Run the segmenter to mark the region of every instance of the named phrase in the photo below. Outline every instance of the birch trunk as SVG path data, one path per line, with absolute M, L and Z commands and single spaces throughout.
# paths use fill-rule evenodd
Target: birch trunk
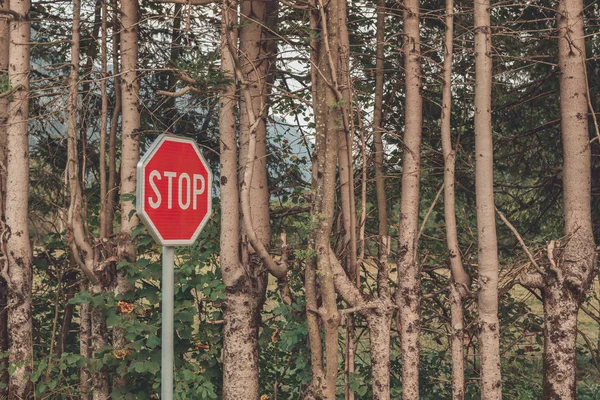
M 9 9 L 8 0 L 0 4 L 0 82 L 6 82 L 8 78 L 9 52 L 9 21 L 8 14 L 4 13 Z M 8 287 L 4 278 L 0 276 L 0 353 L 8 352 L 9 343 L 8 338 L 8 320 L 7 303 Z M 0 98 L 0 161 L 5 167 L 7 152 L 7 131 L 8 109 L 8 96 L 4 96 Z M 0 357 L 0 387 L 0 398 L 8 398 L 8 384 L 9 380 L 8 371 L 8 358 Z M 5 221 L 6 179 L 6 168 L 0 168 L 0 220 Z
M 451 137 L 452 75 L 454 15 L 454 0 L 446 0 L 446 27 L 444 49 L 444 69 L 442 103 L 441 130 L 444 164 L 444 211 L 446 226 L 446 238 L 449 260 L 452 273 L 453 282 L 450 286 L 451 338 L 453 399 L 460 400 L 464 398 L 465 385 L 464 378 L 464 321 L 463 300 L 467 298 L 470 283 L 470 279 L 464 270 L 458 241 L 455 204 L 455 167 L 456 151 L 453 147 Z
M 488 400 L 501 399 L 502 393 L 499 346 L 500 329 L 498 317 L 498 280 L 499 266 L 496 234 L 493 183 L 493 152 L 491 102 L 492 80 L 492 65 L 490 11 L 490 0 L 475 0 L 475 67 L 476 71 L 475 90 L 475 111 L 476 197 L 477 213 L 479 293 L 478 304 L 480 331 L 481 381 L 482 399 Z
M 234 58 L 229 43 L 237 43 L 237 6 L 231 0 L 224 0 L 222 8 L 221 55 L 221 67 L 223 75 L 227 82 L 220 95 L 219 129 L 220 133 L 220 174 L 221 206 L 222 210 L 220 239 L 221 247 L 220 260 L 223 279 L 227 289 L 226 306 L 224 310 L 223 343 L 223 399 L 242 399 L 244 388 L 248 387 L 248 399 L 254 400 L 258 398 L 257 373 L 247 370 L 237 357 L 242 346 L 242 354 L 249 359 L 249 365 L 258 370 L 257 354 L 252 349 L 248 350 L 245 344 L 249 337 L 253 339 L 255 332 L 252 332 L 252 327 L 246 326 L 247 318 L 237 314 L 244 311 L 239 307 L 246 308 L 244 301 L 236 296 L 237 288 L 241 286 L 240 282 L 244 280 L 245 271 L 241 264 L 240 251 L 239 195 L 237 163 L 237 137 L 235 65 Z
M 390 328 L 392 316 L 392 309 L 383 311 L 376 310 L 366 317 L 369 329 L 370 339 L 371 372 L 372 384 L 373 400 L 390 400 Z
M 137 77 L 138 47 L 138 0 L 121 0 L 122 29 L 120 36 L 120 42 L 122 66 L 121 84 L 122 104 L 121 182 L 120 187 L 121 196 L 135 193 L 136 187 L 136 167 L 139 160 L 140 122 L 139 106 L 138 102 L 139 94 L 139 81 Z M 138 224 L 138 218 L 134 211 L 135 206 L 133 201 L 121 199 L 121 206 L 120 257 L 132 264 L 136 259 L 136 251 L 135 244 L 131 235 L 132 231 Z M 122 273 L 117 276 L 116 293 L 120 297 L 132 289 L 126 275 Z M 127 343 L 124 331 L 120 328 L 114 328 L 114 348 L 123 349 Z M 114 378 L 114 388 L 124 387 L 127 381 L 125 375 Z
M 452 373 L 452 396 L 453 400 L 462 400 L 465 396 L 464 359 L 464 313 L 463 298 L 453 282 L 450 286 L 450 292 L 451 330 L 450 328 L 451 335 Z
M 235 85 L 226 86 L 221 98 L 221 135 L 225 135 L 221 141 L 223 170 L 221 183 L 231 198 L 227 200 L 227 209 L 241 207 L 242 227 L 235 220 L 239 214 L 223 215 L 223 228 L 230 232 L 222 232 L 222 244 L 227 250 L 228 256 L 222 267 L 231 270 L 226 282 L 227 296 L 224 312 L 224 399 L 255 399 L 259 398 L 258 332 L 260 325 L 260 317 L 266 294 L 267 274 L 262 262 L 267 262 L 270 239 L 269 193 L 267 183 L 266 156 L 266 117 L 268 109 L 269 84 L 276 47 L 276 39 L 271 33 L 275 28 L 277 1 L 262 2 L 243 1 L 240 7 L 239 51 L 237 41 L 237 14 L 229 2 L 223 3 L 222 52 L 222 70 L 234 80 L 233 71 L 241 86 L 240 117 L 240 141 L 239 164 L 236 165 L 235 106 Z M 251 248 L 243 240 L 241 255 L 237 251 L 241 227 L 243 236 L 248 238 Z M 239 187 L 234 183 L 238 165 L 240 169 Z M 242 266 L 240 271 L 240 257 Z
M 111 218 L 110 222 L 107 217 L 108 196 L 106 161 L 107 152 L 106 147 L 107 142 L 108 112 L 107 80 L 108 76 L 107 71 L 107 33 L 108 29 L 107 18 L 107 7 L 106 0 L 102 0 L 101 9 L 101 75 L 102 79 L 100 84 L 101 88 L 101 115 L 100 138 L 99 160 L 100 180 L 100 236 L 102 238 L 108 238 L 108 234 L 109 230 L 108 225 L 113 223 Z
M 589 95 L 585 72 L 585 50 L 583 8 L 583 0 L 561 0 L 558 5 L 558 57 L 560 72 L 560 102 L 563 151 L 563 232 L 567 238 L 560 256 L 558 250 L 549 252 L 552 266 L 546 279 L 544 293 L 545 342 L 544 351 L 544 399 L 576 399 L 576 347 L 578 311 L 596 271 L 596 257 L 591 216 L 591 152 L 589 141 L 587 114 L 588 110 L 587 99 Z
M 404 54 L 406 77 L 406 93 L 403 174 L 402 179 L 402 195 L 400 209 L 398 281 L 397 303 L 400 309 L 402 367 L 403 399 L 419 399 L 420 313 L 421 294 L 420 279 L 420 266 L 418 258 L 418 230 L 420 187 L 420 161 L 422 122 L 421 72 L 419 25 L 419 0 L 407 0 L 405 4 L 404 19 Z
M 320 2 L 320 22 L 317 15 L 313 14 L 311 24 L 321 30 L 321 40 L 315 43 L 311 56 L 313 60 L 313 74 L 317 75 L 316 82 L 315 120 L 316 132 L 314 157 L 313 190 L 314 195 L 311 213 L 314 226 L 311 233 L 311 246 L 315 256 L 316 267 L 315 282 L 306 281 L 317 286 L 322 302 L 320 309 L 312 309 L 308 311 L 317 314 L 324 329 L 325 355 L 326 364 L 323 371 L 322 360 L 315 360 L 313 367 L 313 392 L 315 397 L 330 400 L 334 400 L 336 395 L 336 384 L 338 369 L 338 329 L 340 318 L 337 309 L 334 279 L 329 251 L 333 220 L 335 199 L 336 173 L 339 145 L 338 141 L 340 125 L 342 120 L 342 111 L 338 105 L 340 100 L 337 77 L 337 65 L 339 57 L 339 21 L 340 9 L 339 0 L 332 0 L 325 5 Z M 314 332 L 319 328 L 313 324 L 317 323 L 313 319 L 308 332 L 312 332 L 311 341 L 311 358 L 315 359 L 323 354 Z M 307 287 L 307 291 L 312 297 L 316 295 L 312 287 Z M 321 370 L 314 370 L 318 366 Z
M 354 178 L 353 157 L 352 153 L 354 133 L 352 114 L 352 81 L 350 75 L 350 46 L 347 25 L 347 4 L 345 0 L 338 2 L 337 32 L 339 43 L 339 57 L 336 61 L 337 65 L 331 67 L 337 69 L 338 86 L 336 89 L 341 95 L 340 107 L 342 120 L 338 122 L 338 174 L 344 235 L 343 240 L 344 245 L 342 250 L 345 255 L 345 269 L 351 281 L 355 282 L 358 275 L 357 252 L 356 208 Z M 345 384 L 345 400 L 354 400 L 354 393 L 350 389 L 350 376 L 354 371 L 354 319 L 352 315 L 348 315 L 346 319 L 346 328 L 344 364 L 345 370 L 344 378 Z
M 79 337 L 80 347 L 80 355 L 86 359 L 90 359 L 92 355 L 91 344 L 91 308 L 90 304 L 82 304 L 79 311 L 80 323 Z M 92 378 L 87 364 L 84 364 L 80 370 L 80 376 L 79 391 L 81 400 L 89 400 L 92 387 Z M 86 287 L 82 287 L 82 291 L 86 289 Z
M 317 268 L 316 259 L 314 256 L 306 264 L 304 283 L 306 298 L 306 307 L 307 311 L 306 315 L 308 330 L 308 335 L 311 358 L 311 371 L 312 379 L 310 394 L 304 397 L 307 399 L 316 399 L 321 392 L 325 380 L 323 358 L 323 351 L 319 321 L 319 317 L 317 312 L 307 310 L 318 310 Z M 320 80 L 319 71 L 319 66 L 321 41 L 316 33 L 311 36 L 310 49 L 311 83 L 311 90 L 313 111 L 316 119 L 318 113 L 322 112 L 319 107 L 319 93 L 318 85 Z M 316 32 L 319 30 L 320 22 L 320 18 L 317 0 L 310 0 L 309 21 L 311 31 Z M 316 155 L 313 152 L 312 173 L 313 186 L 319 174 L 318 167 L 315 159 Z M 309 237 L 309 248 L 315 249 L 315 236 L 311 234 Z
M 112 53 L 112 61 L 114 80 L 115 94 L 115 103 L 111 117 L 108 150 L 108 166 L 107 201 L 106 210 L 107 230 L 106 232 L 108 236 L 113 234 L 114 217 L 117 201 L 118 184 L 116 161 L 117 134 L 119 118 L 121 111 L 122 100 L 121 89 L 121 82 L 119 74 L 119 57 L 120 27 L 119 10 L 117 0 L 113 0 L 111 4 L 113 8 L 112 35 L 113 40 Z
M 385 189 L 385 169 L 384 165 L 385 155 L 382 137 L 383 129 L 383 100 L 384 78 L 384 51 L 385 29 L 385 0 L 379 0 L 377 7 L 376 60 L 375 73 L 375 91 L 373 125 L 374 129 L 374 156 L 375 178 L 377 202 L 379 243 L 378 290 L 380 296 L 389 296 L 389 289 L 388 280 L 389 276 L 388 263 L 388 242 L 387 201 Z
M 31 379 L 33 364 L 32 319 L 32 251 L 29 238 L 28 217 L 29 163 L 28 134 L 29 77 L 30 69 L 30 25 L 29 18 L 30 0 L 12 0 L 9 6 L 12 14 L 19 17 L 10 19 L 9 54 L 9 79 L 13 92 L 8 105 L 7 148 L 7 165 L 6 202 L 5 206 L 7 238 L 5 244 L 8 266 L 5 277 L 8 284 L 8 314 L 9 362 L 16 367 L 9 380 L 9 400 L 33 398 L 33 385 Z

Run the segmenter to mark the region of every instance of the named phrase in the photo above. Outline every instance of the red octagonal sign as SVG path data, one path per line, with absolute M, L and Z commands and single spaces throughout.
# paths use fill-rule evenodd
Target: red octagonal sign
M 170 135 L 160 135 L 137 165 L 137 213 L 155 240 L 163 246 L 192 245 L 210 217 L 212 206 L 211 198 L 212 172 L 194 140 Z

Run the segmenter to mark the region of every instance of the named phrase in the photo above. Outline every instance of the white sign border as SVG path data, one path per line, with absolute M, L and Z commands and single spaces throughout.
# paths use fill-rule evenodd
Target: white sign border
M 155 241 L 162 246 L 188 246 L 194 243 L 210 218 L 212 211 L 212 186 L 213 175 L 209 165 L 200 150 L 195 140 L 171 134 L 160 134 L 152 144 L 148 150 L 140 159 L 137 165 L 136 171 L 137 175 L 136 190 L 136 212 L 141 221 L 142 221 Z M 205 216 L 198 226 L 198 227 L 189 240 L 165 240 L 146 213 L 144 206 L 144 174 L 146 165 L 159 148 L 165 141 L 171 141 L 191 144 L 207 170 L 208 177 L 206 185 L 208 193 L 207 212 Z

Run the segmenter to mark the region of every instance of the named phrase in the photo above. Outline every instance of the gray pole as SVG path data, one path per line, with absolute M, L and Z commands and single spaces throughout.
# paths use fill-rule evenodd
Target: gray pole
M 173 400 L 173 375 L 174 367 L 173 362 L 174 358 L 173 354 L 174 344 L 174 247 L 170 246 L 163 246 L 162 265 L 162 336 L 161 359 L 161 400 Z

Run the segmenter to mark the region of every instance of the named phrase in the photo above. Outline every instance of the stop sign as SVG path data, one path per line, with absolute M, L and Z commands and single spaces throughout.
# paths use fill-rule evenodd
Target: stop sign
M 210 217 L 212 206 L 211 198 L 212 172 L 194 140 L 170 135 L 160 135 L 140 160 L 137 166 L 137 213 L 155 240 L 163 246 L 190 245 L 195 241 Z

